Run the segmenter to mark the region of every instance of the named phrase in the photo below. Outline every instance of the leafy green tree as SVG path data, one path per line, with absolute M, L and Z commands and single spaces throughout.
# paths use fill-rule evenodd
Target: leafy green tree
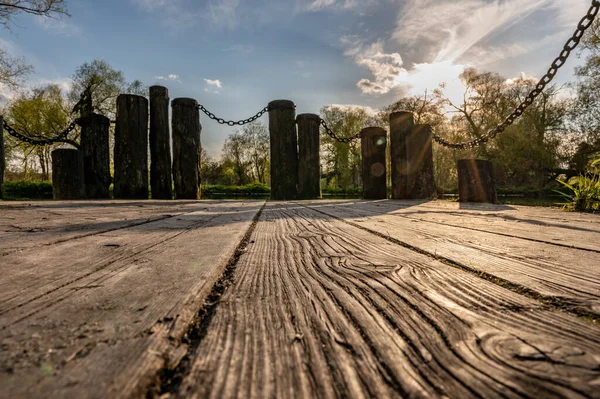
M 340 143 L 323 133 L 321 137 L 321 147 L 323 176 L 327 186 L 334 188 L 348 189 L 350 187 L 357 187 L 361 185 L 361 160 L 360 140 L 355 140 L 349 143 Z M 374 116 L 369 114 L 364 108 L 356 107 L 325 106 L 320 111 L 321 117 L 338 137 L 351 137 L 358 133 L 365 127 L 381 125 L 381 121 Z
M 85 116 L 91 112 L 100 113 L 114 120 L 116 109 L 116 97 L 126 91 L 127 85 L 123 72 L 115 69 L 105 61 L 101 60 L 95 60 L 91 62 L 86 62 L 77 68 L 72 78 L 72 89 L 69 95 L 70 101 L 75 105 L 73 110 L 81 116 Z
M 9 104 L 6 117 L 11 124 L 18 131 L 28 136 L 36 139 L 53 137 L 59 134 L 68 124 L 69 116 L 68 104 L 62 91 L 58 85 L 46 85 L 22 94 Z M 23 164 L 26 170 L 33 166 L 31 156 L 36 157 L 44 179 L 49 178 L 51 146 L 36 146 L 10 139 L 10 147 L 18 148 L 24 156 Z M 72 138 L 67 138 L 61 141 L 79 147 L 78 143 Z

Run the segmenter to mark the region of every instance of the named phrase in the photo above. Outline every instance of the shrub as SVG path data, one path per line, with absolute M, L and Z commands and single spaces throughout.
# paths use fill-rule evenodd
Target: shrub
M 591 176 L 583 176 L 583 175 L 572 178 L 567 182 L 556 180 L 570 191 L 567 193 L 558 191 L 568 202 L 564 204 L 566 209 L 584 212 L 591 212 L 600 211 L 600 172 L 596 172 Z M 600 157 L 593 162 L 592 166 L 600 165 Z
M 53 199 L 52 186 L 50 181 L 32 182 L 18 181 L 20 182 L 6 182 L 4 185 L 4 198 L 7 199 Z

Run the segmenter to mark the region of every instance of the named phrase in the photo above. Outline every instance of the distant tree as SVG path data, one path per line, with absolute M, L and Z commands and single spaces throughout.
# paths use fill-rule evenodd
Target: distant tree
M 355 140 L 350 143 L 341 143 L 322 133 L 321 140 L 321 150 L 323 162 L 322 168 L 324 177 L 328 186 L 346 189 L 351 186 L 357 187 L 361 184 L 360 175 L 361 164 L 360 140 Z M 361 107 L 346 107 L 326 106 L 321 109 L 321 117 L 338 137 L 347 137 L 354 136 L 367 126 L 377 126 L 381 122 Z
M 268 180 L 270 156 L 270 139 L 268 130 L 266 126 L 260 122 L 254 122 L 243 126 L 241 134 L 248 152 L 248 156 L 250 163 L 254 179 L 260 183 L 266 184 Z
M 69 116 L 68 105 L 59 85 L 47 85 L 19 95 L 10 105 L 6 116 L 9 121 L 19 132 L 36 139 L 54 137 L 64 129 L 68 122 Z M 36 157 L 44 179 L 49 178 L 51 146 L 35 146 L 25 143 L 12 140 L 10 145 L 18 147 L 24 156 L 24 166 L 26 170 L 31 164 L 30 156 Z M 61 141 L 79 147 L 78 143 L 70 137 Z
M 0 49 L 0 84 L 4 85 L 8 88 L 14 90 L 23 84 L 27 76 L 33 71 L 33 67 L 31 65 L 27 65 L 23 59 L 10 56 L 4 49 Z
M 251 179 L 249 174 L 251 163 L 249 158 L 245 139 L 239 131 L 230 135 L 223 145 L 223 163 L 232 169 L 235 175 L 235 180 L 234 184 L 239 185 L 244 185 L 249 183 Z
M 4 25 L 5 28 L 9 28 L 12 21 L 15 16 L 21 13 L 29 14 L 46 17 L 69 16 L 66 6 L 66 0 L 0 0 L 0 24 Z
M 116 109 L 116 99 L 118 95 L 125 92 L 127 85 L 123 72 L 115 69 L 105 61 L 101 60 L 95 60 L 90 63 L 86 62 L 77 68 L 72 78 L 73 82 L 69 98 L 74 105 L 73 111 L 82 117 L 91 112 L 100 113 L 114 120 Z

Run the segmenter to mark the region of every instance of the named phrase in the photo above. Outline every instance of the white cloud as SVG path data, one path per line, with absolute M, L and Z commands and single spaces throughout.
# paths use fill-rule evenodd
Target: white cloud
M 175 81 L 181 83 L 180 76 L 176 74 L 169 74 L 166 76 L 155 76 L 154 78 L 158 80 Z
M 219 79 L 215 80 L 206 79 L 205 77 L 204 81 L 209 85 L 212 85 L 217 87 L 218 88 L 222 88 L 222 83 Z
M 250 45 L 236 44 L 221 50 L 224 52 L 228 52 L 241 53 L 248 54 L 254 52 L 254 46 Z
M 374 79 L 363 78 L 356 84 L 364 93 L 371 94 L 383 94 L 387 93 L 395 87 L 397 81 L 402 75 L 406 75 L 407 71 L 403 67 L 403 60 L 399 53 L 386 53 L 382 42 L 377 42 L 367 46 L 362 45 L 354 38 L 344 37 L 341 41 L 355 44 L 344 53 L 348 56 L 352 56 L 357 64 L 369 69 Z
M 332 10 L 355 11 L 361 12 L 381 2 L 380 0 L 310 0 L 307 4 L 303 4 L 300 8 L 302 11 L 315 12 L 326 10 Z
M 60 19 L 52 18 L 41 16 L 36 16 L 35 20 L 38 25 L 46 31 L 54 35 L 69 37 L 81 35 L 83 32 L 83 27 L 79 25 L 73 23 L 68 20 L 64 19 Z

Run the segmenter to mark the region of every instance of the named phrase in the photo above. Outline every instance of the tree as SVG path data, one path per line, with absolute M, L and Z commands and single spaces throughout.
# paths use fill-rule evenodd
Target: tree
M 7 118 L 16 130 L 28 136 L 36 139 L 54 137 L 64 129 L 68 122 L 69 114 L 67 102 L 59 86 L 55 85 L 49 85 L 36 88 L 27 93 L 22 94 L 11 103 L 8 109 Z M 24 155 L 24 166 L 27 170 L 30 166 L 30 156 L 35 154 L 45 180 L 49 178 L 51 146 L 35 146 L 27 143 L 17 142 L 12 145 L 18 147 Z M 67 138 L 61 141 L 78 147 L 78 143 L 71 139 Z
M 254 179 L 260 183 L 267 184 L 268 179 L 270 156 L 270 139 L 268 130 L 266 126 L 260 122 L 255 121 L 244 126 L 241 133 L 248 152 L 248 157 L 251 167 Z
M 101 60 L 95 60 L 90 63 L 86 62 L 77 68 L 72 78 L 73 80 L 72 89 L 69 95 L 69 99 L 75 104 L 73 111 L 81 116 L 85 116 L 91 112 L 99 113 L 108 117 L 114 119 L 116 111 L 116 97 L 126 91 L 127 85 L 123 72 L 115 69 L 105 61 Z
M 0 84 L 7 86 L 7 88 L 14 90 L 23 84 L 26 77 L 33 71 L 33 67 L 31 65 L 27 65 L 23 59 L 10 56 L 4 49 L 0 49 Z
M 9 28 L 12 21 L 15 16 L 20 13 L 24 13 L 29 14 L 46 17 L 69 16 L 66 6 L 66 0 L 0 0 L 0 22 L 5 28 Z
M 245 139 L 239 131 L 234 132 L 236 133 L 231 134 L 225 142 L 223 148 L 223 163 L 232 169 L 235 175 L 235 185 L 244 185 L 250 182 L 249 170 L 250 162 L 247 151 Z
M 351 186 L 358 187 L 361 183 L 360 177 L 361 163 L 360 140 L 347 143 L 341 143 L 326 135 L 321 136 L 321 152 L 324 158 L 323 173 L 327 185 L 346 189 Z M 347 137 L 354 136 L 367 126 L 376 126 L 381 124 L 380 120 L 368 113 L 364 108 L 353 107 L 326 106 L 321 109 L 321 117 L 338 137 Z

